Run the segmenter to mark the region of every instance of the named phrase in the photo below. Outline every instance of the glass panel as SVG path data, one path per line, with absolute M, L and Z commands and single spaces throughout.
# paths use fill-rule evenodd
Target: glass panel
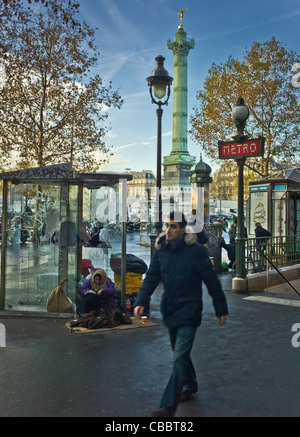
M 255 235 L 255 223 L 260 222 L 263 227 L 267 227 L 268 219 L 268 191 L 258 191 L 256 192 L 250 192 L 250 216 L 249 231 L 249 235 Z
M 67 291 L 67 295 L 74 304 L 76 300 L 77 273 L 77 254 L 78 232 L 78 194 L 79 190 L 77 185 L 71 185 L 69 188 L 69 219 L 71 223 L 74 223 L 74 227 L 75 237 L 73 240 L 75 244 L 68 247 L 68 265 L 67 269 L 68 273 Z
M 284 199 L 280 200 L 273 200 L 273 208 L 274 226 L 273 230 L 274 232 L 274 236 L 277 236 L 286 235 L 285 222 L 285 213 L 286 201 L 287 200 Z
M 109 277 L 114 281 L 114 273 L 111 268 L 110 263 L 110 258 L 112 254 L 121 253 L 122 243 L 122 224 L 119 219 L 120 217 L 119 208 L 120 210 L 119 199 L 118 184 L 111 187 L 101 187 L 97 189 L 91 189 L 89 195 L 84 189 L 83 200 L 83 217 L 86 223 L 87 235 L 87 244 L 83 247 L 82 256 L 83 260 L 89 260 L 94 268 L 100 268 L 104 269 Z
M 151 244 L 150 238 L 150 234 L 152 233 L 154 226 L 153 222 L 151 220 L 152 215 L 150 195 L 148 191 L 147 196 L 139 198 L 138 209 L 139 215 L 132 214 L 130 210 L 128 213 L 128 217 L 127 232 L 129 233 L 136 232 L 140 229 L 140 244 L 149 248 Z M 137 216 L 138 223 L 136 224 L 134 223 Z
M 300 234 L 300 199 L 297 195 L 296 200 L 296 231 L 294 233 L 298 235 Z
M 116 299 L 121 302 L 122 297 L 121 282 L 122 242 L 122 221 L 123 217 L 127 222 L 126 193 L 123 197 L 121 189 L 122 184 L 117 184 L 112 187 L 101 187 L 96 190 L 91 190 L 90 196 L 86 195 L 83 196 L 83 211 L 88 211 L 88 203 L 90 206 L 90 219 L 86 221 L 88 238 L 87 243 L 82 249 L 83 266 L 93 266 L 93 268 L 101 268 L 105 270 L 109 278 L 115 283 L 116 293 Z M 141 273 L 141 263 L 131 259 L 131 265 L 129 259 L 126 265 L 127 270 L 126 279 L 126 301 L 133 301 L 134 298 L 141 285 L 143 273 Z M 127 232 L 126 248 L 127 254 L 134 254 L 149 266 L 150 256 L 150 251 L 148 246 L 144 246 L 140 244 L 140 234 L 138 228 Z M 125 201 L 125 207 L 122 214 L 122 201 Z M 84 275 L 88 274 L 88 267 L 84 270 Z M 86 212 L 84 218 L 89 218 Z M 80 281 L 84 283 L 84 278 Z
M 52 239 L 59 216 L 59 187 L 26 184 L 18 185 L 9 184 L 7 232 L 2 238 L 6 238 L 7 242 L 6 265 L 6 291 L 5 308 L 15 310 L 45 311 L 47 298 L 52 291 L 57 285 L 58 275 L 58 247 L 53 244 Z

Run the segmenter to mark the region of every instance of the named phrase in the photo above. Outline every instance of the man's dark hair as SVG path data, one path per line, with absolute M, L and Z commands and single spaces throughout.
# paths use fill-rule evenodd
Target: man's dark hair
M 183 213 L 179 211 L 171 211 L 169 215 L 169 220 L 172 220 L 178 223 L 179 223 L 181 229 L 187 225 L 187 223 L 186 219 Z

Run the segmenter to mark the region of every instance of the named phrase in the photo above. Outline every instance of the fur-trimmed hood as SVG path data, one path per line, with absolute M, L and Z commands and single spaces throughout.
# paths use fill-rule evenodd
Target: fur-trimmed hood
M 190 233 L 185 233 L 183 237 L 184 242 L 189 246 L 197 242 L 197 235 L 194 233 L 188 232 Z M 155 248 L 158 250 L 160 250 L 165 243 L 166 241 L 166 231 L 163 231 L 157 238 L 155 242 Z

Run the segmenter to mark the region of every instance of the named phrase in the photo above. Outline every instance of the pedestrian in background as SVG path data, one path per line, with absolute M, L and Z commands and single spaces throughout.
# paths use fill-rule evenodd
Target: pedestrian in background
M 229 235 L 229 243 L 231 244 L 235 244 L 236 235 L 237 227 L 237 219 L 235 218 L 230 226 L 228 233 Z
M 197 242 L 203 245 L 207 245 L 209 238 L 209 236 L 207 232 L 204 227 L 204 223 L 201 223 L 199 211 L 198 213 L 196 209 L 192 209 L 192 213 L 189 219 L 190 221 L 186 224 L 189 228 L 189 232 L 191 232 L 195 234 L 197 238 Z
M 229 243 L 231 244 L 235 244 L 235 242 L 237 235 L 237 218 L 234 218 L 234 220 L 230 227 L 228 232 L 229 236 Z M 248 237 L 247 229 L 246 228 L 244 224 L 243 223 L 244 238 L 247 239 Z
M 256 222 L 255 225 L 255 234 L 256 238 L 267 237 L 267 238 L 272 236 L 272 235 L 267 229 L 263 228 L 260 222 Z M 262 242 L 266 242 L 266 238 L 261 240 Z
M 136 300 L 134 311 L 135 316 L 139 317 L 143 314 L 144 308 L 152 294 L 160 282 L 165 286 L 161 302 L 161 310 L 164 324 L 167 326 L 173 352 L 173 371 L 162 396 L 158 410 L 153 411 L 153 417 L 173 417 L 179 402 L 187 401 L 192 394 L 198 392 L 198 385 L 195 370 L 190 356 L 196 332 L 201 323 L 203 306 L 202 299 L 202 280 L 206 285 L 209 293 L 212 297 L 215 313 L 218 319 L 218 324 L 222 325 L 226 323 L 228 311 L 226 298 L 206 250 L 203 246 L 198 243 L 195 234 L 185 232 L 187 223 L 184 215 L 180 212 L 171 212 L 166 230 L 158 238 L 156 242 L 156 250 Z
M 272 235 L 267 229 L 263 228 L 260 222 L 256 222 L 255 225 L 255 235 L 257 239 L 256 241 L 256 245 L 258 253 L 258 270 L 260 271 L 265 269 L 264 254 L 265 251 L 267 246 L 267 241 Z

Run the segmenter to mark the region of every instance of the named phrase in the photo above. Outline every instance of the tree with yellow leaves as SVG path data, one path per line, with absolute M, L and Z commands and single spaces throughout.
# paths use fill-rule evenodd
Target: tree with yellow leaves
M 231 112 L 239 96 L 243 96 L 250 111 L 250 117 L 247 122 L 245 133 L 251 138 L 255 138 L 260 135 L 266 138 L 264 157 L 260 158 L 260 174 L 263 176 L 268 174 L 270 165 L 274 159 L 284 163 L 295 163 L 299 157 L 300 114 L 299 87 L 295 87 L 292 81 L 292 67 L 300 58 L 294 51 L 288 51 L 283 43 L 279 42 L 274 37 L 269 41 L 262 43 L 254 42 L 250 48 L 245 50 L 242 61 L 229 57 L 225 63 L 219 65 L 213 64 L 205 80 L 203 89 L 198 92 L 196 97 L 200 105 L 194 108 L 190 119 L 191 127 L 190 132 L 194 140 L 200 144 L 205 154 L 212 159 L 218 159 L 218 140 L 230 141 L 236 133 L 231 116 Z M 253 162 L 247 158 L 246 163 L 251 169 Z

